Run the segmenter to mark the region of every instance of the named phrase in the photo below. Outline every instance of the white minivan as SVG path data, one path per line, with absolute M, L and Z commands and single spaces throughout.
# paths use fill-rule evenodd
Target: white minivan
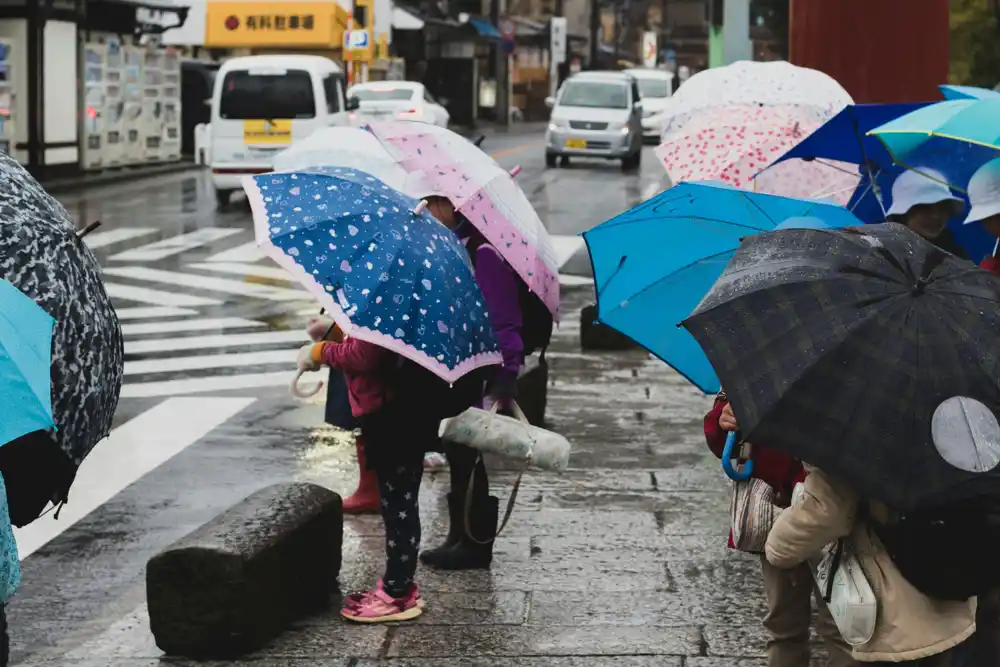
M 344 74 L 340 67 L 328 58 L 308 55 L 261 55 L 234 58 L 225 62 L 217 73 L 211 104 L 211 122 L 208 130 L 209 158 L 219 208 L 227 205 L 233 191 L 240 189 L 243 175 L 270 172 L 275 154 L 324 127 L 349 125 L 349 113 L 357 108 L 357 101 L 346 99 Z

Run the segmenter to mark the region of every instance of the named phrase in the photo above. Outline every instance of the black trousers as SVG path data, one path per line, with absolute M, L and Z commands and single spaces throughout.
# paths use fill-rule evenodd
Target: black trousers
M 407 593 L 414 581 L 421 536 L 418 500 L 425 453 L 437 445 L 439 420 L 430 419 L 397 404 L 390 403 L 374 413 L 361 417 L 360 422 L 368 467 L 375 470 L 380 489 L 380 508 L 385 528 L 386 544 L 386 566 L 383 578 L 383 588 L 392 597 L 401 597 Z

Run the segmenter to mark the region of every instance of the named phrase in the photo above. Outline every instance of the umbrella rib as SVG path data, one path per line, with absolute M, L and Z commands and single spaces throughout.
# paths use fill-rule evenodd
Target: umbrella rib
M 745 224 L 723 219 L 710 218 L 705 216 L 687 215 L 671 217 L 668 215 L 661 215 L 634 219 L 625 220 L 612 224 L 608 224 L 615 221 L 613 219 L 589 231 L 596 231 L 607 225 L 607 228 L 615 228 L 636 223 L 665 220 L 683 220 L 687 219 L 696 222 L 700 221 L 711 223 L 717 223 L 728 226 L 751 230 L 757 232 L 770 231 L 759 227 L 755 227 Z
M 675 276 L 679 273 L 702 262 L 734 252 L 735 249 L 728 249 L 720 252 L 702 257 L 678 268 L 667 275 L 658 278 L 632 294 L 624 300 L 628 301 L 640 296 L 663 282 Z M 619 265 L 614 274 L 608 278 L 604 285 L 598 293 L 598 297 L 607 287 L 627 258 L 627 255 L 620 260 Z M 611 313 L 621 308 L 618 305 L 610 310 Z

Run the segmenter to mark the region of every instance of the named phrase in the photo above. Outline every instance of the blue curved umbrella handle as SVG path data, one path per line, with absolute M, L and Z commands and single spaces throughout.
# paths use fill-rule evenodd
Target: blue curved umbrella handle
M 722 454 L 722 467 L 727 476 L 734 481 L 744 481 L 749 480 L 752 476 L 754 466 L 752 459 L 748 460 L 741 471 L 737 471 L 732 465 L 732 458 L 733 450 L 737 442 L 737 436 L 736 432 L 729 432 Z

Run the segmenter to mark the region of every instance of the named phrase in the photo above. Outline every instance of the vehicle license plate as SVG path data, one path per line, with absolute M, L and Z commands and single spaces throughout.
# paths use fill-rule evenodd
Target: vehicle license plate
M 587 143 L 585 139 L 567 139 L 565 142 L 565 147 L 569 149 L 586 149 Z

